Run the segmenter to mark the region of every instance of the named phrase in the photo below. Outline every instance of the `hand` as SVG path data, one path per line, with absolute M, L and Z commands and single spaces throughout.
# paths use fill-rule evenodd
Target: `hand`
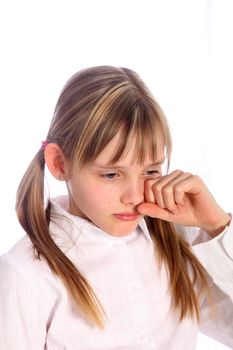
M 168 175 L 158 177 L 155 179 L 147 180 L 145 183 L 145 202 L 138 205 L 137 209 L 141 214 L 157 218 L 186 226 L 197 226 L 215 236 L 221 232 L 231 219 L 217 203 L 203 182 L 198 176 L 177 170 Z

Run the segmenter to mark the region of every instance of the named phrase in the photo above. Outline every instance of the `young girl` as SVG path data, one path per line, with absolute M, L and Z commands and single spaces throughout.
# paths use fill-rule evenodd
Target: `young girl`
M 19 220 L 27 235 L 8 253 L 0 259 L 0 343 L 3 350 L 114 350 L 119 349 L 136 350 L 191 350 L 195 348 L 198 329 L 233 348 L 233 229 L 230 216 L 220 208 L 199 177 L 179 170 L 169 173 L 163 173 L 164 164 L 170 165 L 171 141 L 168 126 L 162 111 L 138 75 L 129 69 L 106 66 L 101 66 L 83 70 L 72 76 L 65 86 L 58 100 L 48 135 L 26 172 L 18 188 L 16 209 Z M 44 181 L 45 164 L 56 179 L 66 182 L 68 195 L 53 199 L 45 198 Z M 195 244 L 191 246 L 187 241 L 187 226 L 199 228 L 188 231 Z

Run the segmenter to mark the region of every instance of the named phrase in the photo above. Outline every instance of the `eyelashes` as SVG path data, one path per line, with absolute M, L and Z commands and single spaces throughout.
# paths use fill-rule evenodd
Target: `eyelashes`
M 161 175 L 161 172 L 158 170 L 148 170 L 146 173 L 148 176 Z
M 106 173 L 100 174 L 101 178 L 102 178 L 109 181 L 118 179 L 122 177 L 123 176 L 119 173 L 115 172 L 110 172 Z M 151 169 L 153 170 L 149 170 L 144 173 L 143 174 L 144 177 L 148 177 L 151 178 L 159 176 L 161 176 L 161 171 L 160 171 L 156 169 Z
M 102 174 L 100 176 L 105 179 L 108 180 L 113 180 L 117 178 L 118 176 L 118 174 L 113 172 L 110 173 Z

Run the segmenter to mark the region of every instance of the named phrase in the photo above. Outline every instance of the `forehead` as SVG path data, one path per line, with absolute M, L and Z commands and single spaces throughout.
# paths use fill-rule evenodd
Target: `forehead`
M 138 154 L 140 151 L 138 148 L 138 141 L 135 136 L 131 138 L 126 141 L 122 140 L 122 136 L 120 132 L 118 132 L 115 137 L 111 140 L 95 159 L 94 163 L 101 164 L 109 165 L 110 164 L 114 164 L 119 162 L 123 165 L 127 166 L 132 164 L 139 163 L 144 165 L 159 162 L 164 159 L 164 143 L 162 140 L 162 138 L 156 142 L 157 146 L 156 151 L 153 151 L 153 147 L 149 141 L 144 141 L 144 157 L 139 157 Z M 125 145 L 123 151 L 119 158 L 115 161 L 113 161 L 114 157 L 123 141 Z

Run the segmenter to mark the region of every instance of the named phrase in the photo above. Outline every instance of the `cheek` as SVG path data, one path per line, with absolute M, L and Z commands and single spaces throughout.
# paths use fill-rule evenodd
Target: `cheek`
M 115 182 L 117 183 L 109 184 L 108 183 L 108 187 L 107 187 L 102 191 L 103 195 L 103 201 L 105 198 L 105 203 L 106 201 L 109 205 L 113 203 L 118 202 L 121 191 L 121 187 L 119 183 Z
M 87 188 L 86 189 L 80 188 L 80 193 L 77 193 L 77 197 L 79 197 L 81 201 L 84 201 L 91 206 L 93 206 L 97 208 L 97 209 L 106 206 L 107 203 L 108 207 L 110 205 L 117 199 L 116 194 L 117 194 L 116 187 L 114 186 L 109 185 L 105 186 L 97 184 L 92 184 Z

